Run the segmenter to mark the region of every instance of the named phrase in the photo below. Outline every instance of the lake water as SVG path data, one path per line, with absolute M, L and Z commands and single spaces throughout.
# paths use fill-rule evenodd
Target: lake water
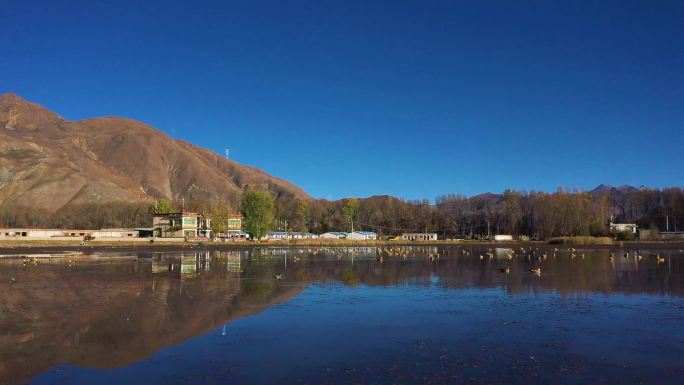
M 684 381 L 684 254 L 679 250 L 639 250 L 640 259 L 632 250 L 600 250 L 506 249 L 502 248 L 425 246 L 386 249 L 368 248 L 271 248 L 173 253 L 104 253 L 63 257 L 37 256 L 35 265 L 24 258 L 0 258 L 0 384 L 302 384 L 680 384 Z M 539 266 L 541 274 L 529 272 Z

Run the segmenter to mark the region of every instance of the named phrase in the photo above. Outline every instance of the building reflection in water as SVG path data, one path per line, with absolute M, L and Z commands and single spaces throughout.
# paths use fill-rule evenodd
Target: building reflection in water
M 162 349 L 219 327 L 235 319 L 259 312 L 274 304 L 289 300 L 310 284 L 358 286 L 417 285 L 449 290 L 498 288 L 510 295 L 548 292 L 561 297 L 594 293 L 680 296 L 684 295 L 684 256 L 677 250 L 640 250 L 636 256 L 633 250 L 585 250 L 574 253 L 549 247 L 537 251 L 479 247 L 449 247 L 428 245 L 416 247 L 291 248 L 279 247 L 174 253 L 143 253 L 109 258 L 105 255 L 82 257 L 74 267 L 67 264 L 68 258 L 44 258 L 44 263 L 25 267 L 21 258 L 0 260 L 0 308 L 2 312 L 0 319 L 0 377 L 11 383 L 22 383 L 55 365 L 70 364 L 83 367 L 106 368 L 125 366 L 149 356 Z M 541 276 L 530 275 L 530 268 L 542 268 Z M 277 280 L 273 276 L 283 274 L 287 279 Z M 665 257 L 660 263 L 654 255 Z M 17 283 L 7 284 L 11 276 Z M 501 273 L 506 265 L 510 273 Z
M 245 251 L 205 251 L 189 253 L 159 253 L 150 257 L 146 255 L 138 258 L 140 264 L 144 265 L 149 263 L 151 274 L 185 279 L 190 278 L 195 278 L 203 274 L 212 270 L 223 270 L 232 273 L 240 273 L 243 271 L 241 267 L 241 258 Z

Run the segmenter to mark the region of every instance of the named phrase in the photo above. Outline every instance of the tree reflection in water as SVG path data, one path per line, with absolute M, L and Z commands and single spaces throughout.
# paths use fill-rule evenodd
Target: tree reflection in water
M 404 286 L 433 287 L 448 290 L 472 289 L 479 290 L 499 288 L 509 295 L 533 295 L 537 293 L 553 293 L 562 297 L 584 296 L 596 293 L 681 297 L 684 292 L 684 271 L 681 254 L 674 250 L 641 250 L 642 260 L 631 253 L 625 259 L 623 250 L 584 250 L 573 257 L 570 251 L 547 248 L 536 250 L 491 249 L 475 247 L 422 246 L 405 248 L 298 248 L 270 247 L 224 251 L 203 251 L 179 253 L 141 253 L 124 256 L 105 254 L 78 258 L 76 266 L 68 266 L 66 258 L 41 258 L 42 264 L 25 267 L 21 259 L 0 259 L 0 294 L 0 376 L 3 384 L 19 384 L 60 364 L 100 369 L 123 367 L 144 359 L 167 347 L 178 344 L 245 316 L 257 313 L 274 304 L 288 301 L 311 284 L 380 287 Z M 543 270 L 539 277 L 528 272 L 535 266 Z M 651 254 L 664 255 L 665 263 L 659 263 Z M 274 280 L 276 274 L 285 275 L 285 280 Z M 502 273 L 502 267 L 511 267 L 508 274 Z M 15 278 L 16 284 L 8 284 L 10 278 Z M 610 260 L 611 251 L 619 256 Z

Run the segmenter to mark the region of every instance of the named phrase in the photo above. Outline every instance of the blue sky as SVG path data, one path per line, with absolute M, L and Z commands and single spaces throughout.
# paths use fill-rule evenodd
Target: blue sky
M 82 1 L 8 1 L 0 10 L 0 92 L 11 92 L 44 105 L 71 120 L 112 114 L 141 120 L 170 134 L 222 153 L 230 147 L 231 158 L 294 182 L 316 198 L 389 194 L 409 199 L 429 198 L 446 193 L 474 194 L 508 188 L 551 191 L 562 185 L 592 188 L 601 183 L 659 186 L 684 185 L 684 2 L 680 1 L 245 1 Z

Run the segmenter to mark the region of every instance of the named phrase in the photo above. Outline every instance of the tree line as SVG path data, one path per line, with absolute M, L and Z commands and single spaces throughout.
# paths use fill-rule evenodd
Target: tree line
M 175 210 L 182 206 L 189 210 L 203 211 L 213 217 L 214 230 L 219 232 L 226 227 L 228 217 L 242 211 L 245 216 L 245 225 L 260 234 L 270 230 L 324 232 L 333 231 L 370 230 L 382 235 L 391 236 L 407 232 L 435 232 L 442 238 L 482 239 L 497 234 L 525 235 L 537 239 L 546 239 L 557 236 L 604 236 L 609 234 L 608 222 L 612 219 L 616 222 L 636 223 L 642 228 L 664 230 L 684 230 L 684 191 L 680 188 L 650 189 L 629 188 L 604 191 L 585 191 L 574 189 L 559 189 L 553 193 L 507 190 L 500 194 L 483 194 L 470 197 L 454 194 L 438 196 L 434 203 L 427 200 L 403 200 L 389 196 L 376 196 L 358 199 L 354 198 L 335 200 L 304 200 L 251 190 L 231 200 L 164 202 L 164 209 Z M 140 203 L 111 202 L 102 204 L 87 204 L 70 206 L 53 213 L 29 208 L 0 208 L 0 226 L 7 227 L 98 228 L 115 227 L 151 227 L 151 213 L 158 211 L 160 202 Z M 255 221 L 257 214 L 261 219 Z

